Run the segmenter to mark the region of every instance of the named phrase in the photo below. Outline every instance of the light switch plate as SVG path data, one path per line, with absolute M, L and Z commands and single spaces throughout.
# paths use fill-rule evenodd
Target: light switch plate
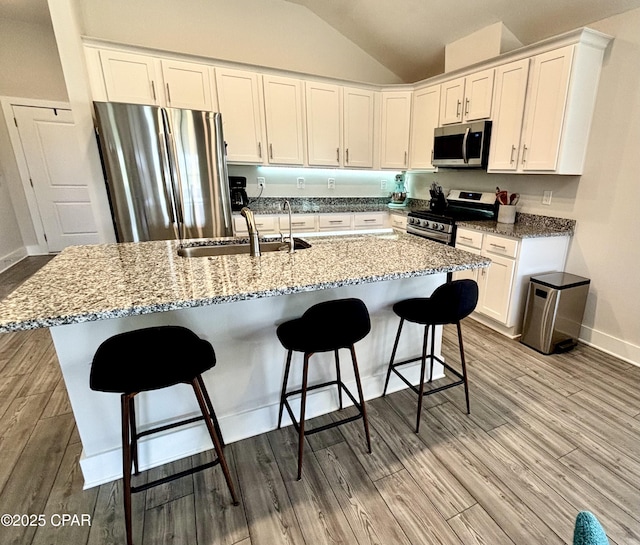
M 335 179 L 333 178 L 328 178 L 328 189 L 335 189 Z
M 298 177 L 297 180 L 297 188 L 300 189 L 304 189 L 305 185 L 305 179 L 302 177 Z

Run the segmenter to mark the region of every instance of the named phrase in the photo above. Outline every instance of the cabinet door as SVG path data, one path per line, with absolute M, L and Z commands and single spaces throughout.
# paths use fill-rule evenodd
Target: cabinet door
M 507 319 L 515 269 L 515 260 L 504 257 L 498 255 L 490 254 L 491 262 L 489 268 L 481 269 L 478 280 L 480 295 L 480 299 L 477 311 L 490 317 L 498 322 L 505 323 Z
M 215 71 L 219 108 L 222 115 L 224 139 L 227 145 L 227 158 L 229 162 L 252 163 L 263 163 L 261 116 L 259 96 L 258 76 L 254 73 L 228 69 L 217 68 Z
M 434 129 L 438 127 L 440 103 L 440 85 L 414 91 L 412 114 L 410 151 L 410 163 L 412 168 L 423 168 L 430 169 L 434 168 L 432 164 L 434 139 Z
M 263 76 L 266 126 L 268 146 L 268 160 L 270 164 L 279 164 L 302 165 L 304 161 L 302 119 L 302 100 L 301 82 L 295 79 L 273 76 Z
M 162 71 L 165 87 L 167 105 L 171 107 L 197 110 L 212 111 L 212 106 L 210 70 L 207 65 L 171 60 L 162 60 Z
M 158 77 L 159 73 L 158 60 L 152 57 L 123 52 L 100 50 L 100 57 L 107 95 L 109 101 L 153 105 L 161 105 L 161 91 Z
M 452 273 L 452 280 L 470 279 L 476 281 L 478 284 L 481 269 L 467 269 L 469 270 L 457 271 Z M 480 255 L 480 250 L 475 248 L 470 247 L 456 244 L 456 248 L 478 255 Z M 480 284 L 479 287 L 480 290 Z
M 539 171 L 543 170 L 552 171 L 556 169 L 560 140 L 563 124 L 574 46 L 568 46 L 560 49 L 538 55 L 532 59 L 531 76 L 531 85 L 525 115 L 521 167 L 523 171 Z
M 458 78 L 458 79 L 446 82 L 441 85 L 440 125 L 459 123 L 462 121 L 463 104 L 465 85 L 465 78 Z
M 517 170 L 523 120 L 525 100 L 529 68 L 529 59 L 524 59 L 497 68 L 496 73 L 495 98 L 493 108 L 493 121 L 488 170 L 506 170 L 513 171 Z
M 343 88 L 344 160 L 344 166 L 351 167 L 373 167 L 374 145 L 374 101 L 375 93 L 372 91 L 354 88 Z
M 341 163 L 341 105 L 340 86 L 311 82 L 306 82 L 305 88 L 307 132 L 308 165 L 338 167 Z
M 465 78 L 465 92 L 463 118 L 463 122 L 468 122 L 481 119 L 487 119 L 491 117 L 491 108 L 494 84 L 494 69 L 489 69 L 470 75 Z
M 411 103 L 412 93 L 401 91 L 382 92 L 382 122 L 380 167 L 385 168 L 404 169 L 408 168 L 408 156 L 410 129 Z

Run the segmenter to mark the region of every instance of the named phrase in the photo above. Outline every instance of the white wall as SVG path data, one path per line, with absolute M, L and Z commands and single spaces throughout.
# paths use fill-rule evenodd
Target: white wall
M 435 180 L 446 188 L 471 189 L 495 191 L 496 186 L 522 195 L 519 211 L 577 219 L 577 230 L 571 244 L 567 267 L 570 272 L 590 278 L 592 282 L 581 336 L 585 341 L 640 364 L 640 245 L 637 240 L 640 229 L 640 181 L 638 161 L 640 143 L 640 8 L 587 26 L 614 36 L 612 45 L 605 55 L 584 173 L 581 177 L 509 175 L 494 175 L 483 172 L 444 171 L 436 174 L 415 174 L 409 177 L 410 196 L 429 199 L 428 185 Z M 546 206 L 541 204 L 543 190 L 553 190 L 552 205 Z
M 129 0 L 83 0 L 77 4 L 82 9 L 85 35 L 126 43 L 269 67 L 373 83 L 397 83 L 402 80 L 305 7 L 281 0 L 137 0 L 133 3 Z
M 0 96 L 55 100 L 66 100 L 66 90 L 55 41 L 51 26 L 34 24 L 0 18 Z M 0 110 L 0 271 L 27 254 L 25 247 L 37 243 L 32 225 L 13 150 L 11 146 L 4 116 Z

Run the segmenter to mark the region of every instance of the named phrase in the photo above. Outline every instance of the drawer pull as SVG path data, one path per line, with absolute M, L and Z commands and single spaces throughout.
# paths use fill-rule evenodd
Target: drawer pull
M 365 219 L 362 221 L 367 222 L 375 222 L 379 220 L 375 219 Z
M 291 224 L 294 226 L 301 226 L 305 225 L 305 222 L 303 221 L 300 221 L 296 222 L 292 222 Z
M 490 243 L 490 246 L 506 251 L 506 246 L 502 245 L 499 245 L 494 243 Z
M 329 223 L 334 224 L 339 224 L 344 223 L 344 220 L 329 220 Z
M 470 237 L 464 236 L 460 236 L 458 237 L 462 240 L 464 240 L 472 242 L 474 240 Z

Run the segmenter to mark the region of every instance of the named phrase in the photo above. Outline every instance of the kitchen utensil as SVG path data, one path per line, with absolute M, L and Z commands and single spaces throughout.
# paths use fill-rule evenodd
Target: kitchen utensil
M 512 205 L 516 205 L 519 200 L 520 197 L 518 193 L 512 193 L 510 196 L 509 200 L 509 204 Z
M 508 196 L 508 192 L 504 190 L 500 191 L 497 191 L 496 195 L 497 197 L 498 202 L 502 205 L 508 205 L 509 203 Z

